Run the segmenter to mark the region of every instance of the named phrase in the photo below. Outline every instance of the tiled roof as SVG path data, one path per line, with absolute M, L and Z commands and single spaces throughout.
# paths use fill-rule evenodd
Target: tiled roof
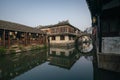
M 39 30 L 39 29 L 34 28 L 24 25 L 16 23 L 6 21 L 0 20 L 0 29 L 10 30 L 15 31 L 25 32 L 38 33 L 44 33 L 44 32 Z
M 63 21 L 53 25 L 42 26 L 38 26 L 39 29 L 49 28 L 61 26 L 68 25 L 74 28 L 79 30 L 79 29 L 70 24 L 68 20 L 67 21 Z
M 96 15 L 94 14 L 97 13 L 101 10 L 100 7 L 101 9 L 103 5 L 109 3 L 111 1 L 115 1 L 113 0 L 86 0 L 87 4 L 88 4 L 88 8 L 89 8 L 92 15 Z M 119 0 L 115 0 L 118 1 L 119 3 Z

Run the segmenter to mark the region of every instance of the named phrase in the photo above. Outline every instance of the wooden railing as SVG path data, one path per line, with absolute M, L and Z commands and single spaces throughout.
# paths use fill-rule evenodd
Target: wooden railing
M 20 45 L 25 45 L 38 44 L 44 44 L 45 40 L 25 40 L 27 41 L 23 40 L 9 40 L 11 41 L 5 40 L 5 44 L 1 39 L 0 41 L 0 46 L 8 47 L 12 45 L 17 45 L 15 44 Z

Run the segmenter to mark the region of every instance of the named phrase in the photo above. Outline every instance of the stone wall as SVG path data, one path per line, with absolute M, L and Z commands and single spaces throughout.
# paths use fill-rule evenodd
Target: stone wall
M 117 72 L 120 72 L 120 55 L 118 54 L 98 54 L 97 58 L 98 60 L 98 67 L 103 69 Z

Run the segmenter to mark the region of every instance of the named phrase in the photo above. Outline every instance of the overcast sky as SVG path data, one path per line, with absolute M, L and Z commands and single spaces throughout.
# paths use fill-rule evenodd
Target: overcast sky
M 91 25 L 91 18 L 90 13 L 87 6 L 86 1 L 87 0 L 0 0 L 0 20 L 4 20 L 18 23 L 26 25 L 33 27 L 40 25 L 46 25 L 55 24 L 59 22 L 60 21 L 69 20 L 70 23 L 74 26 L 82 30 L 86 29 L 86 27 L 90 27 Z

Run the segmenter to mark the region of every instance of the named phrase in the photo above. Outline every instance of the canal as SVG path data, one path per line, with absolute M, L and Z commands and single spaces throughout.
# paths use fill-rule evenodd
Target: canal
M 73 47 L 69 48 L 52 48 L 52 47 L 46 50 L 37 50 L 31 51 L 15 54 L 8 55 L 0 57 L 0 80 L 120 80 L 119 77 L 120 76 L 119 72 L 117 72 L 101 69 L 98 68 L 95 54 L 96 54 L 93 49 L 91 52 L 86 53 L 86 50 L 85 53 Z

